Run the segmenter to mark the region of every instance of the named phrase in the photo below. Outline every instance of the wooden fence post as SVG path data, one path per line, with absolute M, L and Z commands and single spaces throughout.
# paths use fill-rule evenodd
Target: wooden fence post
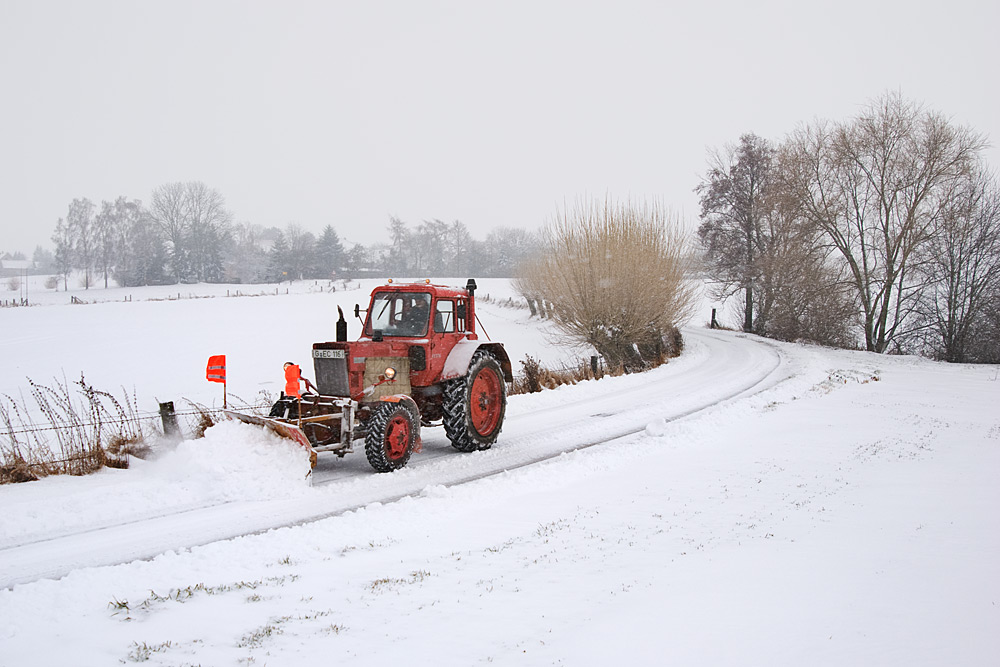
M 173 401 L 159 403 L 160 414 L 163 427 L 164 435 L 168 437 L 179 437 L 180 433 L 180 429 L 175 412 Z

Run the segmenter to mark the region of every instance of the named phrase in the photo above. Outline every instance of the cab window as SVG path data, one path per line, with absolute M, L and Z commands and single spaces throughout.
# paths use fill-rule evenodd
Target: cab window
M 370 336 L 373 330 L 381 330 L 384 336 L 411 337 L 421 337 L 426 335 L 428 324 L 431 295 L 426 293 L 387 292 L 374 295 L 371 303 L 369 325 L 366 332 Z
M 434 324 L 434 331 L 437 333 L 454 333 L 456 329 L 455 308 L 455 303 L 451 300 L 438 300 L 435 307 Z

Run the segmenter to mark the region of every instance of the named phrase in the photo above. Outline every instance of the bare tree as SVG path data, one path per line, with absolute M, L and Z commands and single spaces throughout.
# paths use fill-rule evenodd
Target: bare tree
M 228 281 L 240 283 L 254 283 L 266 280 L 268 264 L 267 255 L 261 245 L 262 230 L 260 226 L 245 222 L 240 222 L 233 227 L 232 238 L 232 250 L 228 257 L 225 273 Z
M 923 314 L 931 332 L 930 351 L 939 358 L 950 362 L 983 361 L 996 356 L 996 352 L 977 355 L 972 350 L 983 349 L 982 339 L 988 337 L 984 319 L 990 306 L 1000 295 L 1000 186 L 994 176 L 981 170 L 959 182 L 949 198 L 926 250 L 928 260 L 926 265 L 932 284 L 926 295 Z
M 116 244 L 115 280 L 122 286 L 138 286 L 163 284 L 167 282 L 166 268 L 167 254 L 161 228 L 155 224 L 139 200 L 118 197 L 115 201 L 114 206 L 119 235 Z
M 410 232 L 405 222 L 394 216 L 390 218 L 389 231 L 391 243 L 391 248 L 387 258 L 387 269 L 394 272 L 408 272 L 411 253 Z M 351 259 L 350 263 L 355 270 L 361 267 L 356 266 L 363 253 L 357 251 L 357 244 L 349 253 Z
M 55 247 L 54 255 L 55 265 L 58 273 L 63 277 L 64 285 L 64 291 L 68 291 L 68 276 L 72 268 L 73 262 L 73 249 L 72 238 L 69 226 L 63 218 L 59 218 L 54 233 L 52 237 L 52 241 Z
M 665 340 L 687 316 L 693 300 L 693 292 L 687 280 L 689 249 L 679 220 L 659 205 L 605 204 L 580 205 L 574 210 L 560 213 L 544 234 L 542 253 L 523 267 L 517 285 L 526 298 L 541 298 L 554 305 L 553 322 L 571 340 L 591 345 L 611 364 L 633 372 L 658 361 L 669 345 Z
M 184 183 L 179 182 L 162 185 L 153 191 L 150 204 L 150 214 L 162 233 L 167 243 L 167 251 L 171 273 L 176 283 L 180 283 L 188 274 L 189 269 L 186 248 L 186 242 L 189 221 L 185 210 L 186 188 Z
M 1000 290 L 995 290 L 984 299 L 981 315 L 975 321 L 967 348 L 968 359 L 981 363 L 1000 364 Z
M 449 225 L 447 235 L 450 258 L 451 274 L 456 277 L 468 275 L 470 268 L 469 259 L 473 240 L 465 224 L 459 220 L 455 220 Z
M 696 190 L 700 196 L 702 222 L 697 231 L 708 256 L 711 276 L 722 288 L 720 296 L 728 296 L 739 289 L 744 291 L 743 331 L 754 331 L 754 292 L 765 279 L 761 272 L 765 265 L 757 260 L 767 253 L 770 240 L 766 232 L 766 222 L 773 209 L 771 187 L 774 150 L 767 140 L 753 134 L 743 134 L 738 145 L 727 145 L 722 153 L 717 151 L 711 154 L 708 173 Z M 763 322 L 759 322 L 756 331 L 763 334 Z
M 417 228 L 413 241 L 419 260 L 415 268 L 420 271 L 426 276 L 437 275 L 444 275 L 447 263 L 446 252 L 450 243 L 448 232 L 449 226 L 441 220 L 437 219 L 423 221 Z
M 216 190 L 211 188 L 201 182 L 190 182 L 184 185 L 184 214 L 186 219 L 187 245 L 187 259 L 191 277 L 199 281 L 212 282 L 222 281 L 223 276 L 223 248 L 230 236 L 231 213 L 226 209 L 224 197 Z
M 499 277 L 508 277 L 516 275 L 520 265 L 529 260 L 538 249 L 539 244 L 536 236 L 523 228 L 502 226 L 492 230 L 486 237 L 484 245 L 485 260 L 484 275 Z
M 821 122 L 798 129 L 789 140 L 790 168 L 781 173 L 796 193 L 804 216 L 821 230 L 846 263 L 863 312 L 866 349 L 884 353 L 904 330 L 923 287 L 914 263 L 917 249 L 930 238 L 936 218 L 941 214 L 944 193 L 967 172 L 986 142 L 982 137 L 966 128 L 953 126 L 940 114 L 929 112 L 893 93 L 876 100 L 851 122 L 833 125 Z
M 288 246 L 287 263 L 288 279 L 300 279 L 312 275 L 315 262 L 316 239 L 312 233 L 305 231 L 299 226 L 295 224 L 288 224 L 285 230 L 284 236 Z
M 854 347 L 858 338 L 858 313 L 856 301 L 839 262 L 831 254 L 829 247 L 822 244 L 820 235 L 798 216 L 794 201 L 782 197 L 766 220 L 765 235 L 768 241 L 755 261 L 758 276 L 754 299 L 756 308 L 755 331 L 763 335 L 787 341 L 805 340 L 840 347 Z
M 120 235 L 118 228 L 119 224 L 116 208 L 111 202 L 103 201 L 100 211 L 94 219 L 94 229 L 96 252 L 96 263 L 103 275 L 105 290 L 109 283 L 109 276 L 112 270 L 112 263 L 116 254 L 117 241 Z
M 95 205 L 87 198 L 74 199 L 69 206 L 66 222 L 73 247 L 73 253 L 76 267 L 84 271 L 84 279 L 85 289 L 89 289 L 91 282 L 91 270 L 95 264 L 96 242 L 93 211 Z

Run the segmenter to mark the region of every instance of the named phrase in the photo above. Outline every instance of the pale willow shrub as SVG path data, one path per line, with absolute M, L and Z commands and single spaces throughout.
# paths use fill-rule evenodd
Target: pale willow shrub
M 679 218 L 660 204 L 606 201 L 578 204 L 574 209 L 561 211 L 542 233 L 541 252 L 519 272 L 516 286 L 526 299 L 546 302 L 546 310 L 559 331 L 572 341 L 592 345 L 611 367 L 619 366 L 631 371 L 659 363 L 669 351 L 673 330 L 690 316 L 696 292 L 690 281 L 685 280 L 691 266 L 690 242 Z

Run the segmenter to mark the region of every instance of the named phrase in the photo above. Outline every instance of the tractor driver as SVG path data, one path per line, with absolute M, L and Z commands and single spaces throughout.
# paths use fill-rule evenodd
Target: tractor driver
M 413 336 L 425 334 L 430 312 L 429 306 L 430 294 L 417 294 L 412 297 L 412 303 L 404 315 L 404 319 L 400 326 L 400 333 L 404 335 L 409 335 Z

